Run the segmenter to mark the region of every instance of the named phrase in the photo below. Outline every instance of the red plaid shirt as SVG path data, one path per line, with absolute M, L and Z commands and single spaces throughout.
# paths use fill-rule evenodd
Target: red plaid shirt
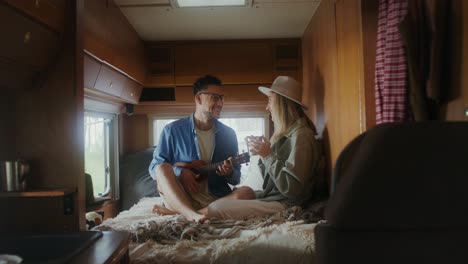
M 375 78 L 376 114 L 376 123 L 395 122 L 401 122 L 410 119 L 407 98 L 407 63 L 403 43 L 398 28 L 399 24 L 403 20 L 407 13 L 408 5 L 408 0 L 380 0 L 379 7 L 377 42 Z

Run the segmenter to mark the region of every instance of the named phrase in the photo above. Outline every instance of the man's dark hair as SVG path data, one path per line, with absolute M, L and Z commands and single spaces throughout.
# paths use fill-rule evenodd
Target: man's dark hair
M 205 75 L 205 76 L 198 78 L 193 85 L 193 94 L 195 95 L 199 92 L 206 89 L 208 85 L 216 85 L 220 86 L 221 85 L 221 81 L 216 77 L 209 75 Z

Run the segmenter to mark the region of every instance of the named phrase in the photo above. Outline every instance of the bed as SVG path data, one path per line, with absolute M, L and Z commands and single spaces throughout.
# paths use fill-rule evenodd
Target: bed
M 186 221 L 181 215 L 162 216 L 152 213 L 152 205 L 161 203 L 160 197 L 145 197 L 128 210 L 122 212 L 114 218 L 107 219 L 99 226 L 93 229 L 104 231 L 108 230 L 125 231 L 132 233 L 132 241 L 130 245 L 130 258 L 132 263 L 312 263 L 314 256 L 314 228 L 318 219 L 318 213 L 312 209 L 303 210 L 299 207 L 292 207 L 280 213 L 259 218 L 251 218 L 239 221 L 231 220 L 220 220 L 212 219 L 202 224 Z
M 200 224 L 186 221 L 181 215 L 169 216 L 160 216 L 152 213 L 153 204 L 162 204 L 159 195 L 156 191 L 156 182 L 149 176 L 148 165 L 152 157 L 154 147 L 125 156 L 120 162 L 120 187 L 122 212 L 114 218 L 107 219 L 94 230 L 109 230 L 126 231 L 132 233 L 132 241 L 130 247 L 130 258 L 132 263 L 312 263 L 314 256 L 314 228 L 316 224 L 323 216 L 324 203 L 316 203 L 304 210 L 299 207 L 293 207 L 275 215 L 271 215 L 260 218 L 250 218 L 242 221 L 210 219 L 210 221 Z M 262 178 L 258 166 L 249 166 L 242 178 L 240 186 L 248 186 L 255 190 L 262 189 Z M 255 155 L 250 164 L 257 164 Z

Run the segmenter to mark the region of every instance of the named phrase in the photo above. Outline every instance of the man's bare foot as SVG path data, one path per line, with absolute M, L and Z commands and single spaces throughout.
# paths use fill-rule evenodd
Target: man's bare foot
M 161 205 L 155 204 L 153 207 L 152 212 L 161 215 L 174 215 L 179 213 L 174 211 L 173 211 Z M 202 223 L 208 220 L 208 216 L 204 214 L 201 214 L 194 212 L 188 215 L 184 215 L 185 218 L 190 221 L 194 221 L 200 223 Z
M 176 212 L 175 212 L 161 205 L 155 204 L 153 207 L 152 212 L 161 215 L 173 215 L 178 213 Z

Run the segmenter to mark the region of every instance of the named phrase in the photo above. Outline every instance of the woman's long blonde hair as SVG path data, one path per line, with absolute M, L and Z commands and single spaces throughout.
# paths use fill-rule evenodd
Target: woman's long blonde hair
M 270 140 L 272 144 L 276 142 L 287 133 L 289 129 L 293 124 L 297 120 L 304 117 L 306 120 L 308 125 L 314 132 L 316 135 L 316 130 L 315 126 L 305 113 L 301 105 L 281 95 L 276 93 L 275 107 L 273 109 L 277 118 L 274 124 L 274 132 Z

